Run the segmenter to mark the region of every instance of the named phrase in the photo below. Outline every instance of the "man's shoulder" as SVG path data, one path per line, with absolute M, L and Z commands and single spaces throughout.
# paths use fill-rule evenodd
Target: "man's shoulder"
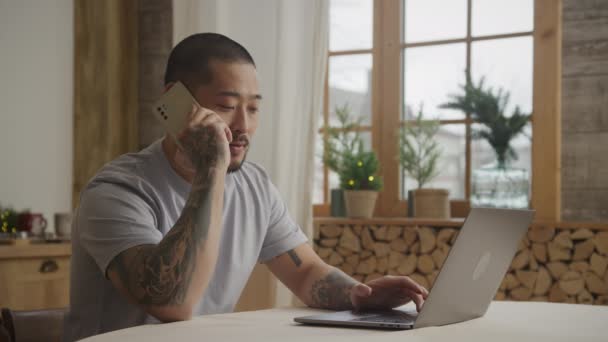
M 102 184 L 131 185 L 137 184 L 144 179 L 141 168 L 142 160 L 132 154 L 126 154 L 115 159 L 104 165 L 90 181 L 87 186 L 86 189 L 97 187 Z
M 105 164 L 90 180 L 83 190 L 83 192 L 92 191 L 96 189 L 110 187 L 117 188 L 121 188 L 130 192 L 141 190 L 149 186 L 150 170 L 149 169 L 154 167 L 156 155 L 150 146 L 138 152 L 128 153 L 124 154 Z

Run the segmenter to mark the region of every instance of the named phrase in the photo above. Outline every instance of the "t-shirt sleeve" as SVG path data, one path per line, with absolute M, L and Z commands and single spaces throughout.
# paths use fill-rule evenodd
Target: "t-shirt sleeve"
M 109 263 L 120 253 L 134 246 L 145 244 L 156 244 L 162 240 L 162 234 L 156 227 L 155 217 L 151 208 L 142 197 L 129 188 L 114 184 L 101 184 L 86 190 L 81 199 L 76 218 L 78 238 L 82 247 L 96 262 L 100 270 L 105 276 Z
M 285 204 L 275 186 L 269 181 L 269 188 L 270 218 L 268 228 L 259 257 L 259 261 L 263 263 L 292 249 L 308 241 L 306 236 L 291 217 Z

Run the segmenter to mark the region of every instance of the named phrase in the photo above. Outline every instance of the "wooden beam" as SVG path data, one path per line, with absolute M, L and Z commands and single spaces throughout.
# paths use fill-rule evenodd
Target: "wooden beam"
M 375 3 L 379 13 L 374 19 L 378 30 L 375 38 L 383 38 L 374 45 L 379 51 L 374 57 L 374 68 L 379 79 L 374 82 L 375 87 L 373 93 L 374 113 L 375 117 L 373 126 L 375 149 L 382 163 L 382 175 L 385 183 L 383 191 L 379 195 L 375 216 L 399 216 L 405 214 L 398 212 L 400 201 L 398 150 L 398 129 L 400 125 L 400 116 L 402 104 L 402 84 L 403 72 L 401 60 L 401 43 L 402 29 L 401 25 L 402 7 L 402 1 L 394 0 L 377 0 Z
M 470 1 L 468 5 L 467 24 L 467 37 L 463 38 L 449 39 L 429 41 L 416 42 L 412 43 L 402 43 L 401 46 L 403 48 L 407 48 L 420 47 L 442 45 L 448 44 L 463 43 L 468 43 L 480 41 L 499 39 L 510 38 L 523 37 L 527 36 L 532 35 L 531 31 L 518 32 L 514 33 L 500 34 L 481 36 L 471 36 L 471 31 L 469 30 L 471 23 L 471 5 Z
M 409 218 L 387 217 L 378 217 L 361 219 L 349 218 L 316 217 L 314 220 L 314 225 L 347 225 L 351 224 L 372 225 L 393 225 L 416 226 L 449 227 L 460 227 L 464 224 L 464 219 L 450 219 L 446 220 L 434 219 L 419 219 Z
M 74 76 L 74 121 L 73 202 L 75 207 L 78 203 L 80 191 L 101 166 L 119 155 L 137 149 L 137 105 L 138 53 L 137 26 L 138 2 L 134 0 L 123 1 L 119 0 L 98 1 L 74 0 L 75 35 Z
M 329 56 L 326 65 L 326 69 L 324 85 L 323 113 L 323 127 L 321 128 L 324 140 L 328 139 L 328 133 L 323 128 L 329 125 L 329 81 Z M 329 170 L 323 161 L 323 203 L 327 205 L 330 201 L 329 194 Z M 325 151 L 326 146 L 323 144 L 323 151 Z
M 561 33 L 562 0 L 535 0 L 534 57 L 534 66 L 533 105 L 534 111 L 532 155 L 532 206 L 536 211 L 536 220 L 546 220 L 559 221 L 561 217 L 561 75 Z
M 471 195 L 472 160 L 472 133 L 471 112 L 466 112 L 465 139 L 465 200 L 470 201 Z M 472 50 L 472 0 L 467 0 L 467 20 L 466 53 L 466 69 L 467 75 L 472 75 L 472 70 L 471 66 L 472 62 L 472 58 L 471 54 Z
M 329 217 L 330 215 L 331 210 L 330 209 L 330 204 L 328 200 L 326 203 L 322 204 L 317 204 L 313 205 L 313 217 Z
M 313 221 L 315 226 L 322 225 L 363 225 L 380 226 L 384 225 L 389 226 L 419 226 L 442 227 L 461 227 L 465 221 L 463 218 L 439 219 L 411 218 L 387 217 L 361 218 L 347 218 L 325 217 L 315 217 Z M 560 222 L 552 221 L 534 220 L 529 227 L 565 229 L 571 230 L 584 229 L 602 231 L 608 231 L 608 223 L 576 221 L 568 221 Z
M 355 50 L 351 50 L 333 51 L 329 51 L 328 54 L 330 57 L 333 56 L 342 56 L 346 55 L 346 56 L 362 54 L 368 54 L 373 52 L 373 49 L 359 49 Z

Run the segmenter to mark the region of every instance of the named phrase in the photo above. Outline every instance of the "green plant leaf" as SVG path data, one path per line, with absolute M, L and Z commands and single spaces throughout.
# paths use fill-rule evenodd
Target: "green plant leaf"
M 467 83 L 459 87 L 463 90 L 460 94 L 453 94 L 448 96 L 449 100 L 440 106 L 440 108 L 456 109 L 470 115 L 472 119 L 486 127 L 473 131 L 472 137 L 478 139 L 485 139 L 495 151 L 499 164 L 503 164 L 509 160 L 513 160 L 518 158 L 516 151 L 512 148 L 510 144 L 513 139 L 523 132 L 530 119 L 530 114 L 521 113 L 520 107 L 516 106 L 511 116 L 507 117 L 505 113 L 511 95 L 500 87 L 496 92 L 490 87 L 485 86 L 485 80 L 482 76 L 476 86 L 471 80 L 470 74 L 466 74 Z
M 417 115 L 413 121 L 407 123 L 400 131 L 400 137 L 399 160 L 402 168 L 413 178 L 417 181 L 418 188 L 422 188 L 426 184 L 438 175 L 438 160 L 441 154 L 441 150 L 438 144 L 435 140 L 435 136 L 439 129 L 439 122 L 436 120 L 423 120 L 423 106 L 421 105 Z

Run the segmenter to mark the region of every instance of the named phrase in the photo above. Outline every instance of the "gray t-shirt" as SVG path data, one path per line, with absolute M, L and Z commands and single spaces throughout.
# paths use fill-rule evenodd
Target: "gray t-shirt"
M 178 218 L 192 187 L 174 172 L 164 154 L 159 140 L 138 153 L 126 154 L 104 166 L 81 193 L 80 204 L 73 223 L 70 297 L 71 307 L 65 322 L 64 340 L 70 341 L 109 331 L 158 321 L 120 295 L 105 275 L 109 263 L 121 252 L 131 247 L 143 244 L 157 244 L 171 228 Z M 240 170 L 226 176 L 224 198 L 223 224 L 219 245 L 219 254 L 216 268 L 208 286 L 195 311 L 195 315 L 231 312 L 235 305 L 256 263 L 266 261 L 306 242 L 307 238 L 290 216 L 277 190 L 261 167 L 251 162 L 245 162 Z

